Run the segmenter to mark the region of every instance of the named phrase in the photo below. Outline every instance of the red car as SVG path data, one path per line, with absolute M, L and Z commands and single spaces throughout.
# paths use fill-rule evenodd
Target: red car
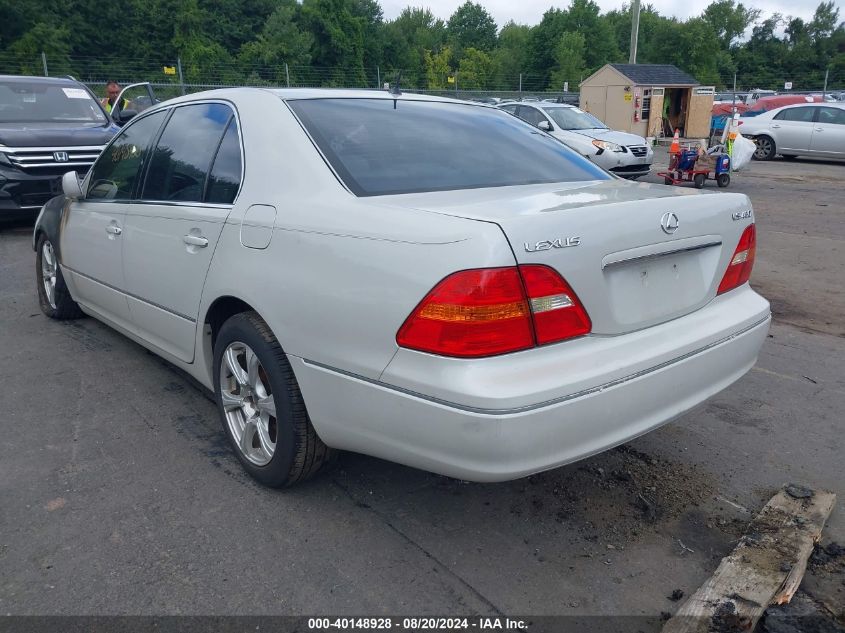
M 811 103 L 822 102 L 825 100 L 820 96 L 798 95 L 774 95 L 772 96 L 762 97 L 751 107 L 741 114 L 746 118 L 756 116 L 768 111 L 774 109 L 789 105 L 794 105 L 804 103 Z

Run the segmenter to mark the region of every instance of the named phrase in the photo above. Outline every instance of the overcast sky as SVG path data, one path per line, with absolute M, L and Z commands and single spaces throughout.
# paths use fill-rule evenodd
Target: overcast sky
M 539 23 L 544 12 L 551 6 L 562 8 L 569 6 L 569 0 L 554 2 L 550 0 L 474 0 L 486 8 L 491 14 L 500 28 L 510 20 L 523 24 L 533 25 Z M 820 0 L 746 0 L 743 4 L 761 9 L 765 18 L 772 13 L 778 12 L 807 20 L 811 18 Z M 379 0 L 386 19 L 393 19 L 407 6 L 421 6 L 430 8 L 436 16 L 446 20 L 464 0 Z M 708 1 L 680 2 L 676 0 L 652 0 L 651 2 L 662 15 L 673 16 L 683 19 L 701 14 L 709 3 Z M 622 6 L 622 0 L 596 0 L 604 13 Z M 649 4 L 648 0 L 642 0 L 643 4 Z

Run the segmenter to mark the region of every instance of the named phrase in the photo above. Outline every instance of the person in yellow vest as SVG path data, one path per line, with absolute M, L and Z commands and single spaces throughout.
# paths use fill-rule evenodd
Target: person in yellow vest
M 110 114 L 121 92 L 121 87 L 116 81 L 109 81 L 106 87 L 106 97 L 101 100 L 101 104 L 106 111 Z M 129 104 L 128 100 L 124 98 L 120 104 L 120 110 L 126 110 Z

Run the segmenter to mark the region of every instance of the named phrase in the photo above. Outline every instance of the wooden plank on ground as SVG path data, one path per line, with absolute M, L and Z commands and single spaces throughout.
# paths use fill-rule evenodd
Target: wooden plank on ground
M 693 594 L 664 626 L 661 633 L 720 633 L 752 631 L 766 608 L 773 603 L 781 604 L 789 601 L 801 582 L 814 544 L 819 540 L 824 524 L 834 505 L 836 497 L 834 493 L 826 491 L 814 491 L 790 484 L 773 497 L 750 524 L 745 534 L 732 552 L 723 559 L 712 577 Z

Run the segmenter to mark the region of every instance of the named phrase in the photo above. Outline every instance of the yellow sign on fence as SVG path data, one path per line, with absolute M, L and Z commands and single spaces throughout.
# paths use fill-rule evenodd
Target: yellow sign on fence
M 176 73 L 176 67 L 174 66 L 164 66 L 163 68 L 165 76 L 166 75 L 175 75 Z
M 454 84 L 455 82 L 455 77 L 453 76 L 448 76 L 447 78 L 447 82 L 451 84 Z

